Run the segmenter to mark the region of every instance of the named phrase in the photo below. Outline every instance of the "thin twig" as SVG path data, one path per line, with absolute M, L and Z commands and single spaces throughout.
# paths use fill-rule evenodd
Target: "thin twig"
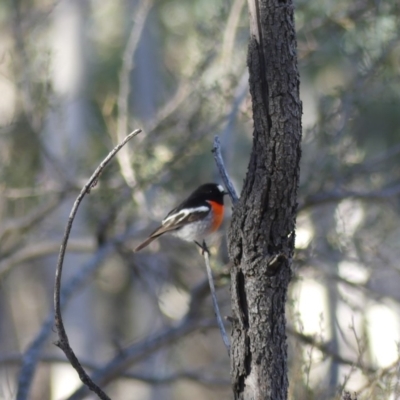
M 55 323 L 59 338 L 59 340 L 56 344 L 65 354 L 74 368 L 78 373 L 81 380 L 88 388 L 97 394 L 100 399 L 109 400 L 109 397 L 93 382 L 80 364 L 71 347 L 70 347 L 68 338 L 64 326 L 61 313 L 61 302 L 60 297 L 62 269 L 66 248 L 73 222 L 79 206 L 83 198 L 96 184 L 101 173 L 115 155 L 128 141 L 142 131 L 138 129 L 128 135 L 120 144 L 116 146 L 100 164 L 81 191 L 74 204 L 70 214 L 62 242 L 57 264 L 54 295 L 55 319 Z
M 59 242 L 50 240 L 36 243 L 28 244 L 24 248 L 20 249 L 14 253 L 0 261 L 0 279 L 3 279 L 5 274 L 6 274 L 14 267 L 26 263 L 32 268 L 32 264 L 28 264 L 30 261 L 54 254 L 58 254 L 59 250 Z M 80 253 L 86 253 L 93 252 L 95 245 L 94 241 L 89 239 L 77 239 L 69 243 L 69 247 L 71 252 Z
M 233 185 L 227 172 L 225 168 L 224 163 L 221 152 L 221 146 L 220 141 L 218 136 L 215 136 L 214 141 L 212 152 L 214 154 L 214 158 L 220 173 L 221 177 L 228 192 L 232 202 L 234 205 L 238 202 L 239 198 Z
M 54 310 L 51 311 L 42 325 L 41 329 L 22 356 L 22 362 L 18 379 L 18 388 L 16 400 L 24 400 L 28 399 L 30 389 L 36 368 L 39 361 L 41 351 L 51 334 L 54 323 Z M 128 231 L 111 240 L 106 244 L 99 247 L 92 258 L 78 268 L 78 272 L 69 279 L 63 286 L 61 290 L 61 308 L 63 309 L 74 295 L 89 279 L 113 251 L 117 245 L 123 243 L 132 234 Z
M 138 362 L 162 347 L 172 344 L 194 332 L 212 327 L 215 327 L 215 321 L 210 319 L 204 320 L 194 320 L 190 318 L 183 317 L 176 326 L 168 327 L 156 333 L 148 335 L 144 340 L 129 347 L 120 352 L 108 362 L 100 368 L 100 370 L 95 371 L 92 377 L 102 385 L 106 385 L 121 375 L 131 365 Z M 81 386 L 72 394 L 66 400 L 79 400 L 87 397 L 87 387 Z
M 128 131 L 129 119 L 129 97 L 131 90 L 130 79 L 134 64 L 134 56 L 138 47 L 150 9 L 152 5 L 152 0 L 142 0 L 138 6 L 134 13 L 135 22 L 131 31 L 123 56 L 123 62 L 119 80 L 118 111 L 117 141 L 119 142 L 124 138 Z M 121 169 L 121 173 L 127 184 L 132 189 L 136 184 L 136 178 L 135 173 L 131 165 L 131 156 L 128 147 L 118 154 L 117 159 Z
M 367 383 L 364 384 L 364 385 L 357 389 L 357 392 L 360 396 L 365 391 L 370 388 L 377 382 L 381 382 L 384 377 L 389 374 L 394 372 L 396 372 L 392 370 L 398 370 L 400 366 L 400 358 L 397 358 L 393 363 L 386 367 L 381 369 L 375 372 L 377 372 L 376 376 L 370 378 Z
M 240 19 L 245 2 L 244 0 L 235 0 L 232 5 L 227 21 L 225 30 L 223 36 L 223 40 L 221 52 L 221 61 L 222 66 L 225 70 L 233 64 L 231 61 L 233 51 L 235 43 L 235 40 L 240 22 Z
M 321 192 L 321 193 L 309 196 L 298 206 L 298 212 L 303 211 L 313 206 L 331 203 L 340 201 L 349 198 L 363 200 L 369 200 L 373 201 L 386 200 L 398 195 L 400 192 L 400 185 L 397 184 L 390 187 L 385 188 L 371 191 L 367 192 L 360 192 L 348 190 L 334 190 L 330 192 Z
M 233 149 L 234 145 L 234 141 L 232 137 L 234 133 L 238 115 L 241 107 L 246 97 L 249 92 L 249 73 L 247 67 L 243 72 L 234 91 L 234 96 L 231 102 L 230 107 L 230 111 L 226 114 L 226 118 L 225 125 L 221 131 L 219 135 L 220 140 L 221 144 L 221 154 L 224 160 L 226 165 L 232 165 L 232 159 L 234 155 Z
M 210 268 L 209 251 L 204 241 L 203 244 L 203 254 L 205 262 L 207 273 L 213 303 L 214 309 L 221 334 L 223 341 L 228 352 L 228 357 L 230 354 L 230 344 L 224 325 L 220 312 L 216 295 L 215 287 L 213 279 L 211 267 Z
M 21 231 L 25 231 L 29 229 L 48 216 L 51 212 L 57 208 L 65 197 L 66 193 L 65 190 L 44 204 L 39 205 L 39 206 L 27 214 L 20 218 L 9 221 L 3 222 L 0 231 L 0 242 L 3 242 L 6 237 L 10 235 Z
M 148 334 L 143 340 L 133 344 L 127 348 L 120 351 L 112 359 L 99 369 L 93 373 L 92 379 L 104 386 L 123 374 L 129 367 L 152 354 L 161 348 L 168 346 L 199 329 L 216 328 L 216 324 L 214 319 L 202 320 L 198 319 L 198 310 L 200 305 L 208 293 L 208 281 L 206 279 L 194 287 L 191 292 L 189 308 L 187 312 L 181 319 L 177 325 L 164 328 L 157 332 Z M 86 387 L 82 386 L 69 396 L 67 400 L 80 400 L 86 396 L 88 391 Z
M 31 133 L 34 135 L 40 149 L 41 153 L 52 166 L 54 171 L 58 174 L 69 187 L 73 186 L 61 165 L 42 141 L 39 134 L 43 129 L 44 122 L 43 109 L 38 101 L 33 98 L 32 82 L 35 82 L 35 87 L 37 84 L 34 77 L 34 68 L 32 68 L 33 63 L 30 59 L 26 47 L 22 26 L 27 24 L 27 19 L 22 20 L 21 6 L 18 1 L 12 2 L 13 8 L 13 31 L 15 39 L 15 53 L 16 58 L 15 63 L 19 72 L 19 83 L 22 103 L 22 107 L 28 123 L 32 129 Z M 52 7 L 54 8 L 58 1 L 55 1 Z
M 174 113 L 178 108 L 192 93 L 191 89 L 194 83 L 186 81 L 181 81 L 177 89 L 173 95 L 168 100 L 157 112 L 155 116 L 151 121 L 147 123 L 146 130 L 146 138 L 148 139 L 152 137 L 152 133 L 157 132 L 157 129 L 161 124 L 164 121 Z
M 287 326 L 286 329 L 288 334 L 305 344 L 307 344 L 317 349 L 322 352 L 324 356 L 328 356 L 334 361 L 341 364 L 350 366 L 355 367 L 359 369 L 365 373 L 371 373 L 376 372 L 376 368 L 369 366 L 365 365 L 359 361 L 344 357 L 334 351 L 330 343 L 317 340 L 314 336 L 305 334 L 297 331 L 292 326 Z
M 130 372 L 126 371 L 120 374 L 121 378 L 135 380 L 154 385 L 163 385 L 172 383 L 181 380 L 187 380 L 208 386 L 229 386 L 230 382 L 229 379 L 215 377 L 210 371 L 196 370 L 180 370 L 172 372 L 169 371 L 165 373 L 157 374 L 145 372 Z M 22 361 L 22 357 L 21 354 L 9 354 L 0 356 L 0 365 L 20 365 Z M 46 364 L 67 363 L 69 362 L 62 357 L 50 354 L 45 354 L 40 356 L 38 362 Z M 87 369 L 92 370 L 96 370 L 100 367 L 91 360 L 81 360 L 81 364 Z

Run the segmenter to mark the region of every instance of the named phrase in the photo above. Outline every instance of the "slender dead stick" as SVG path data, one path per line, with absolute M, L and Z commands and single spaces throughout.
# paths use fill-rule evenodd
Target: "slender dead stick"
M 230 344 L 224 325 L 219 308 L 216 295 L 215 287 L 213 279 L 211 267 L 210 266 L 209 251 L 205 242 L 204 241 L 202 246 L 203 251 L 202 252 L 204 257 L 210 289 L 213 303 L 214 310 L 216 315 L 217 321 L 221 334 L 223 341 L 228 352 L 228 356 L 230 356 Z
M 64 326 L 61 313 L 61 305 L 60 296 L 62 271 L 64 258 L 67 244 L 74 219 L 76 215 L 79 206 L 83 198 L 97 183 L 99 177 L 108 164 L 116 154 L 128 141 L 141 132 L 139 128 L 131 133 L 119 144 L 115 147 L 101 163 L 95 171 L 81 191 L 73 206 L 69 216 L 68 221 L 60 249 L 57 265 L 55 281 L 54 297 L 55 317 L 55 324 L 59 339 L 55 344 L 64 352 L 73 367 L 77 372 L 82 382 L 91 390 L 97 394 L 100 399 L 105 400 L 111 400 L 90 378 L 83 368 L 69 344 L 69 341 Z
M 226 170 L 222 156 L 221 151 L 221 146 L 220 141 L 218 136 L 215 136 L 214 141 L 212 152 L 219 171 L 221 177 L 228 192 L 230 197 L 234 206 L 239 200 L 239 198 L 233 185 Z
M 239 200 L 239 198 L 227 172 L 224 163 L 221 152 L 221 146 L 220 141 L 218 136 L 215 136 L 213 146 L 212 152 L 219 171 L 221 177 L 227 190 L 232 202 L 233 206 L 235 206 Z M 205 251 L 203 253 L 206 265 L 207 273 L 212 297 L 213 301 L 214 308 L 218 323 L 224 343 L 228 351 L 228 355 L 230 355 L 230 345 L 220 313 L 217 301 L 210 263 L 209 258 L 209 252 L 204 242 Z

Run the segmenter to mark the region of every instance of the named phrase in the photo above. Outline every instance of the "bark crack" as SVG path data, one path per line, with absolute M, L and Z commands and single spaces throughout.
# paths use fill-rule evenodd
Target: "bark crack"
M 240 314 L 242 326 L 246 329 L 246 333 L 249 326 L 248 313 L 248 306 L 245 285 L 245 278 L 243 273 L 240 269 L 237 274 L 237 291 L 238 305 L 240 310 Z
M 242 327 L 242 333 L 244 337 L 243 344 L 243 351 L 244 355 L 242 367 L 237 380 L 238 387 L 237 388 L 239 394 L 244 393 L 246 385 L 246 380 L 251 373 L 252 367 L 252 360 L 251 343 L 250 338 L 248 333 L 249 327 L 249 316 L 248 303 L 246 291 L 246 284 L 245 277 L 241 269 L 239 269 L 236 276 L 236 286 L 238 306 L 239 310 L 240 320 Z

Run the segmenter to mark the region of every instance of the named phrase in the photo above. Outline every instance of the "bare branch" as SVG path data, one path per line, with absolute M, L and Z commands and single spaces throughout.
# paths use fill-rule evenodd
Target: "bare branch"
M 387 150 L 383 151 L 379 153 L 375 156 L 367 159 L 365 162 L 355 165 L 349 172 L 350 175 L 363 174 L 361 173 L 369 174 L 378 170 L 385 163 L 392 158 L 397 157 L 400 153 L 400 143 L 392 146 Z
M 191 83 L 185 81 L 181 81 L 176 91 L 172 97 L 157 111 L 157 113 L 151 122 L 148 123 L 146 129 L 147 138 L 151 137 L 154 132 L 164 120 L 165 120 L 176 111 L 181 104 L 188 98 L 191 93 Z
M 233 185 L 225 168 L 224 163 L 221 152 L 221 147 L 219 137 L 215 135 L 214 142 L 212 152 L 214 154 L 214 158 L 220 173 L 222 179 L 234 206 L 237 203 L 239 199 L 235 189 Z
M 60 298 L 61 284 L 62 268 L 67 244 L 73 222 L 79 206 L 83 198 L 96 184 L 99 177 L 104 169 L 116 154 L 128 141 L 141 132 L 141 130 L 137 129 L 127 136 L 120 144 L 115 147 L 101 163 L 81 191 L 74 204 L 70 214 L 62 242 L 60 250 L 56 273 L 54 296 L 55 318 L 55 323 L 59 338 L 59 341 L 55 344 L 62 349 L 73 366 L 78 373 L 81 380 L 86 385 L 102 399 L 108 400 L 109 398 L 90 378 L 82 367 L 69 344 L 69 341 L 64 326 L 61 313 L 61 303 Z
M 121 375 L 122 371 L 126 370 L 132 364 L 139 361 L 155 351 L 163 347 L 173 343 L 194 332 L 197 330 L 210 328 L 215 326 L 215 322 L 208 319 L 198 321 L 190 319 L 184 317 L 177 326 L 169 327 L 149 336 L 142 342 L 133 345 L 124 351 L 120 352 L 103 367 L 92 375 L 92 379 L 97 381 L 100 385 L 105 385 Z M 70 396 L 67 400 L 78 400 L 84 398 L 87 394 L 87 387 L 81 386 L 77 391 Z
M 214 309 L 217 320 L 218 325 L 220 330 L 223 341 L 228 352 L 228 357 L 230 354 L 230 344 L 224 325 L 220 312 L 216 295 L 215 287 L 213 279 L 212 272 L 210 265 L 209 254 L 208 248 L 206 246 L 205 242 L 203 242 L 203 254 L 205 262 L 207 273 L 208 280 L 210 288 L 213 304 Z
M 178 380 L 184 379 L 192 381 L 198 383 L 206 385 L 223 386 L 230 386 L 230 380 L 215 377 L 210 374 L 206 374 L 196 371 L 178 371 L 178 372 L 157 376 L 152 375 L 143 373 L 127 373 L 123 374 L 123 378 L 124 377 L 137 380 L 151 384 L 155 385 L 166 384 L 174 382 Z
M 189 380 L 200 384 L 218 386 L 226 386 L 230 385 L 230 381 L 227 379 L 213 377 L 210 372 L 206 373 L 204 371 L 190 370 L 183 370 L 165 374 L 156 375 L 147 373 L 129 372 L 125 372 L 121 374 L 122 378 L 140 381 L 150 384 L 157 385 L 169 384 L 181 380 Z M 20 354 L 11 354 L 0 357 L 0 365 L 11 364 L 19 364 L 22 362 L 22 358 Z M 45 355 L 40 356 L 39 362 L 49 364 L 58 363 L 67 363 L 68 361 L 61 357 L 54 355 Z M 81 364 L 87 369 L 92 370 L 100 369 L 98 365 L 89 360 L 81 360 Z
M 15 266 L 25 262 L 30 261 L 49 255 L 58 253 L 60 247 L 59 242 L 51 241 L 45 241 L 43 242 L 30 244 L 16 252 L 10 256 L 0 261 L 0 279 Z M 82 253 L 91 252 L 95 249 L 95 244 L 93 240 L 79 239 L 70 242 L 69 247 L 70 252 Z
M 336 202 L 349 198 L 364 200 L 386 200 L 392 197 L 400 194 L 400 185 L 394 185 L 394 186 L 386 188 L 379 190 L 372 190 L 368 192 L 361 192 L 342 190 L 335 190 L 330 192 L 315 194 L 317 195 L 308 196 L 298 207 L 298 211 L 302 211 L 309 208 L 313 206 L 329 203 Z
M 42 122 L 38 111 L 35 106 L 35 102 L 32 97 L 31 82 L 31 72 L 28 67 L 30 64 L 26 50 L 21 26 L 22 24 L 21 15 L 21 11 L 19 6 L 19 2 L 13 2 L 13 24 L 12 24 L 15 41 L 16 54 L 18 63 L 21 69 L 20 78 L 20 85 L 22 97 L 22 105 L 29 123 L 35 133 L 39 132 L 41 130 Z
M 200 329 L 204 329 L 216 326 L 214 319 L 202 320 L 196 319 L 199 305 L 208 293 L 208 285 L 207 278 L 194 287 L 191 291 L 191 298 L 188 311 L 176 326 L 169 327 L 165 328 L 158 332 L 148 335 L 143 341 L 136 343 L 120 352 L 103 367 L 98 370 L 93 374 L 92 379 L 96 380 L 99 384 L 104 385 L 118 377 L 130 366 L 153 353 L 159 349 L 175 342 L 183 337 Z M 87 393 L 87 388 L 81 386 L 75 393 L 70 396 L 68 400 L 75 400 L 82 399 Z
M 297 331 L 293 328 L 287 325 L 287 332 L 298 340 L 306 344 L 310 345 L 319 350 L 325 355 L 331 357 L 332 360 L 341 364 L 353 366 L 358 368 L 363 371 L 369 373 L 374 372 L 377 370 L 371 366 L 367 366 L 360 362 L 356 360 L 352 360 L 348 358 L 344 357 L 339 354 L 334 352 L 331 347 L 329 343 L 318 341 L 314 336 L 305 334 Z
M 3 242 L 6 236 L 10 235 L 16 232 L 26 230 L 33 226 L 39 222 L 43 219 L 57 207 L 65 196 L 65 191 L 60 194 L 43 205 L 40 205 L 28 214 L 18 219 L 7 222 L 2 225 L 4 225 L 0 231 L 0 242 Z
M 44 322 L 39 332 L 23 355 L 21 368 L 19 374 L 17 400 L 25 400 L 29 397 L 29 392 L 36 366 L 39 360 L 41 350 L 51 334 L 54 323 L 54 311 L 52 310 Z M 118 236 L 103 246 L 100 247 L 90 260 L 79 268 L 77 273 L 68 280 L 61 290 L 61 308 L 63 309 L 69 300 L 83 285 L 88 279 L 102 264 L 107 257 L 115 248 L 119 244 L 124 242 L 129 234 L 128 232 Z
M 15 40 L 16 60 L 16 68 L 19 69 L 19 84 L 23 109 L 33 133 L 36 137 L 42 154 L 49 161 L 53 168 L 68 186 L 73 186 L 73 184 L 56 158 L 51 153 L 41 139 L 39 134 L 43 130 L 44 118 L 42 110 L 37 106 L 38 102 L 33 98 L 32 83 L 34 80 L 30 61 L 23 36 L 22 23 L 27 21 L 22 21 L 21 7 L 18 1 L 12 3 L 13 7 L 13 31 Z M 48 10 L 48 14 L 58 4 L 58 0 Z
M 365 384 L 356 391 L 360 395 L 368 389 L 378 382 L 381 382 L 384 377 L 390 374 L 397 374 L 399 370 L 400 366 L 400 358 L 398 357 L 393 363 L 388 366 L 377 371 L 375 376 L 370 378 L 366 384 Z
M 118 105 L 118 117 L 117 140 L 119 143 L 125 137 L 128 131 L 128 112 L 129 96 L 131 88 L 130 81 L 130 74 L 134 65 L 133 60 L 148 14 L 152 4 L 152 0 L 142 0 L 139 5 L 135 13 L 135 22 L 130 34 L 123 56 L 123 63 L 120 75 Z M 133 188 L 136 183 L 136 179 L 135 174 L 131 166 L 131 155 L 127 147 L 118 154 L 117 159 L 121 169 L 121 173 L 129 187 Z
M 234 96 L 230 105 L 230 110 L 227 116 L 224 127 L 221 131 L 219 136 L 221 141 L 220 144 L 222 148 L 221 153 L 225 162 L 228 167 L 232 164 L 232 157 L 234 157 L 234 140 L 232 140 L 232 136 L 235 130 L 235 126 L 238 116 L 241 107 L 246 97 L 249 92 L 249 87 L 248 82 L 249 78 L 249 74 L 247 69 L 245 69 L 234 91 Z
M 235 38 L 238 30 L 239 25 L 243 7 L 245 3 L 245 0 L 234 0 L 226 25 L 226 27 L 224 32 L 221 53 L 222 66 L 225 70 L 230 64 L 235 42 Z

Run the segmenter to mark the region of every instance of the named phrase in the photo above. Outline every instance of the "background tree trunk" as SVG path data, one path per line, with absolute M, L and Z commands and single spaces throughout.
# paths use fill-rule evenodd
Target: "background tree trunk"
M 253 136 L 253 147 L 241 198 L 234 210 L 229 237 L 229 252 L 234 265 L 231 271 L 231 289 L 233 313 L 231 367 L 233 387 L 236 399 L 286 399 L 288 386 L 287 371 L 287 351 L 285 327 L 285 302 L 291 274 L 291 265 L 295 236 L 296 199 L 299 176 L 302 107 L 299 97 L 299 76 L 297 68 L 296 43 L 292 1 L 264 0 L 249 0 L 251 35 L 248 52 L 249 81 L 253 105 L 254 131 Z

